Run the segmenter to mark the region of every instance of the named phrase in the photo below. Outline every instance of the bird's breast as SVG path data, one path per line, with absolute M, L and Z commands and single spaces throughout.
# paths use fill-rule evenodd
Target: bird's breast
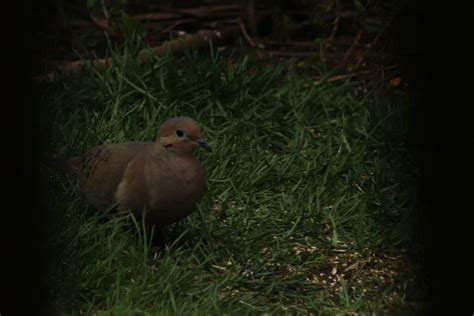
M 117 188 L 116 197 L 122 209 L 132 210 L 136 214 L 141 214 L 146 208 L 147 212 L 147 220 L 160 227 L 173 223 L 185 217 L 195 209 L 197 204 L 202 198 L 206 188 L 206 180 L 203 168 L 198 160 L 193 157 L 162 156 L 157 159 L 148 159 L 138 156 L 128 165 L 121 181 Z
M 148 206 L 158 219 L 156 221 L 175 221 L 187 215 L 195 209 L 196 205 L 203 197 L 206 187 L 205 175 L 202 167 L 200 163 L 197 159 L 185 159 L 175 158 L 172 162 L 168 163 L 165 168 L 160 168 L 150 167 L 145 169 L 149 191 L 148 195 L 150 204 Z

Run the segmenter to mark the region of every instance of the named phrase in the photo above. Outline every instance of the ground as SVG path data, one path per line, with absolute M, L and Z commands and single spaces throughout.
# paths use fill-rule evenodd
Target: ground
M 80 74 L 58 75 L 53 82 L 41 82 L 41 130 L 44 135 L 46 152 L 61 156 L 73 156 L 94 145 L 127 141 L 154 140 L 160 123 L 172 116 L 185 115 L 196 118 L 213 149 L 213 153 L 198 152 L 208 176 L 208 191 L 196 211 L 184 221 L 169 228 L 168 245 L 163 250 L 150 244 L 150 237 L 133 218 L 114 216 L 113 210 L 94 210 L 73 194 L 73 183 L 48 169 L 42 170 L 49 186 L 48 204 L 51 230 L 45 252 L 51 254 L 51 264 L 44 280 L 50 290 L 52 306 L 58 313 L 87 314 L 230 314 L 253 313 L 415 313 L 423 303 L 415 278 L 418 265 L 409 254 L 417 249 L 412 235 L 415 184 L 418 172 L 406 142 L 410 113 L 415 105 L 406 93 L 404 78 L 398 75 L 371 77 L 369 81 L 365 75 L 374 73 L 364 69 L 361 76 L 335 74 L 324 58 L 293 59 L 269 57 L 259 51 L 243 54 L 211 46 L 210 54 L 187 50 L 184 57 L 161 56 L 142 63 L 131 57 L 101 71 L 87 68 Z M 109 48 L 113 59 L 145 48 L 132 39 L 119 48 Z
M 44 127 L 50 137 L 50 151 L 63 156 L 72 156 L 93 145 L 116 142 L 154 139 L 159 123 L 175 115 L 187 115 L 197 119 L 214 151 L 199 154 L 208 175 L 209 189 L 197 212 L 179 224 L 170 228 L 170 242 L 165 251 L 149 247 L 149 237 L 128 226 L 126 218 L 109 217 L 110 212 L 92 210 L 83 201 L 72 195 L 73 187 L 63 178 L 52 176 L 50 205 L 56 224 L 50 243 L 55 260 L 48 282 L 53 282 L 53 296 L 58 310 L 111 313 L 130 310 L 152 313 L 159 311 L 172 313 L 271 312 L 354 312 L 406 308 L 405 292 L 413 283 L 406 253 L 409 240 L 409 213 L 414 211 L 410 195 L 413 175 L 406 171 L 413 167 L 403 141 L 406 129 L 404 118 L 409 106 L 395 88 L 386 96 L 378 95 L 379 87 L 356 96 L 357 82 L 342 84 L 312 84 L 304 74 L 286 71 L 288 63 L 269 70 L 248 59 L 230 64 L 226 58 L 196 56 L 182 59 L 165 58 L 143 65 L 131 63 L 110 68 L 103 75 L 90 70 L 80 77 L 67 77 L 50 87 L 43 102 L 47 106 Z

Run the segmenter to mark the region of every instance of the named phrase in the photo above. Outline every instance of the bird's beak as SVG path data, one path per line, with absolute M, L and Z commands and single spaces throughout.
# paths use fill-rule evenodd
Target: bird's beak
M 205 140 L 201 139 L 197 139 L 196 142 L 198 145 L 202 147 L 211 152 L 212 152 L 212 148 L 207 144 Z

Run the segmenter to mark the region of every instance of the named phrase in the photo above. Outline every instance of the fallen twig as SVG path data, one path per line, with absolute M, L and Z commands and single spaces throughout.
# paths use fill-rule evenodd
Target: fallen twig
M 162 11 L 169 12 L 182 15 L 191 15 L 196 17 L 200 17 L 209 15 L 209 13 L 213 13 L 225 11 L 237 11 L 240 9 L 240 5 L 224 5 L 204 6 L 197 8 L 175 9 L 161 5 L 149 4 L 148 7 L 154 9 L 158 9 Z
M 239 14 L 238 10 L 234 12 L 232 11 L 227 12 L 219 10 L 215 10 L 204 8 L 175 9 L 167 8 L 163 6 L 158 6 L 156 7 L 164 12 L 156 13 L 151 13 L 135 15 L 132 17 L 138 20 L 163 20 L 179 18 L 187 17 L 198 18 L 218 17 L 222 17 L 235 16 Z
M 185 24 L 192 23 L 196 22 L 196 19 L 192 18 L 188 18 L 190 19 L 186 19 L 178 20 L 169 26 L 159 32 L 163 33 L 162 34 L 166 33 L 172 30 L 178 26 L 181 25 Z
M 287 46 L 294 47 L 315 48 L 321 46 L 321 42 L 311 41 L 304 42 L 302 41 L 288 41 L 286 42 L 262 39 L 257 42 L 264 45 L 277 46 Z
M 109 21 L 110 20 L 110 16 L 107 9 L 105 4 L 105 0 L 101 0 L 101 2 L 102 12 L 103 12 L 106 19 L 106 21 Z
M 180 38 L 166 42 L 162 45 L 145 50 L 141 51 L 138 55 L 139 60 L 143 61 L 147 59 L 151 54 L 157 56 L 162 56 L 168 53 L 175 55 L 183 54 L 186 49 L 194 48 L 198 48 L 203 46 L 209 43 L 209 41 L 217 42 L 218 41 L 222 41 L 230 37 L 235 34 L 238 29 L 236 26 L 231 26 L 219 31 L 210 30 L 200 31 L 194 34 L 187 34 Z
M 362 35 L 362 31 L 360 29 L 356 36 L 352 44 L 345 54 L 342 61 L 344 64 L 350 56 L 351 56 L 354 49 L 356 45 L 358 45 L 360 39 Z
M 242 21 L 241 19 L 239 22 L 239 23 L 242 33 L 252 47 L 256 46 L 254 42 L 247 32 L 245 26 Z
M 117 25 L 110 19 L 109 14 L 104 5 L 102 9 L 102 11 L 103 17 L 98 16 L 92 12 L 89 15 L 90 20 L 91 20 L 93 25 L 107 33 L 108 36 L 121 36 L 120 32 L 117 31 L 118 29 Z
M 138 14 L 131 17 L 133 18 L 140 21 L 156 21 L 169 20 L 182 19 L 189 18 L 196 19 L 204 17 L 200 15 L 188 14 L 183 14 L 168 12 L 161 12 L 157 13 L 152 13 Z
M 335 12 L 336 16 L 333 22 L 333 28 L 329 38 L 332 39 L 334 38 L 337 31 L 338 30 L 339 22 L 341 15 L 341 7 L 340 0 L 333 0 L 332 4 L 331 2 L 331 6 L 334 5 L 335 7 Z
M 353 73 L 341 75 L 336 75 L 331 77 L 326 80 L 323 80 L 321 76 L 316 77 L 316 80 L 312 82 L 314 85 L 318 85 L 322 83 L 323 82 L 333 82 L 351 78 L 356 77 L 362 75 L 373 73 L 378 71 L 382 71 L 382 72 L 386 70 L 392 69 L 398 66 L 399 65 L 392 65 L 390 66 L 384 67 L 382 68 L 363 71 L 357 73 Z
M 102 19 L 92 14 L 89 15 L 89 16 L 93 24 L 97 27 L 105 31 L 109 31 L 109 27 L 108 20 L 106 19 Z
M 151 21 L 158 20 L 165 20 L 182 19 L 183 17 L 182 15 L 173 13 L 164 12 L 161 12 L 157 13 L 149 13 L 133 15 L 132 18 L 133 18 L 140 21 L 144 21 L 151 20 Z
M 287 51 L 269 50 L 259 50 L 266 54 L 268 54 L 274 56 L 285 56 L 304 57 L 311 57 L 316 56 L 320 53 L 319 52 L 309 51 Z
M 163 56 L 167 54 L 178 55 L 182 55 L 186 49 L 197 48 L 203 47 L 211 41 L 216 42 L 221 42 L 232 36 L 238 32 L 238 26 L 231 26 L 220 31 L 210 30 L 203 30 L 193 34 L 188 34 L 176 39 L 166 42 L 161 45 L 140 51 L 138 54 L 138 60 L 142 62 L 147 60 L 153 56 Z M 111 66 L 113 63 L 113 58 L 104 58 L 106 59 L 88 60 L 79 60 L 62 65 L 58 67 L 58 71 L 63 74 L 78 74 L 87 66 L 91 66 L 100 72 Z M 35 81 L 52 81 L 56 77 L 54 73 L 51 73 L 35 77 Z M 122 56 L 119 61 L 125 59 Z
M 255 38 L 259 36 L 258 25 L 258 21 L 256 13 L 256 5 L 255 0 L 248 0 L 247 6 L 246 11 L 247 9 L 247 16 L 252 34 Z

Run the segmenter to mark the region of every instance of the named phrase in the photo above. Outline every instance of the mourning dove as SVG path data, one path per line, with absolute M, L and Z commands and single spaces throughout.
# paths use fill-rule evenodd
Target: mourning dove
M 82 196 L 97 209 L 107 208 L 116 202 L 120 211 L 131 211 L 139 217 L 146 211 L 146 222 L 160 228 L 173 223 L 185 217 L 191 213 L 203 196 L 206 188 L 206 177 L 200 162 L 193 154 L 194 150 L 199 147 L 210 150 L 209 146 L 201 136 L 200 128 L 194 120 L 188 117 L 175 117 L 164 122 L 161 126 L 155 142 L 129 142 L 103 145 L 94 147 L 76 157 L 64 160 L 63 164 L 67 170 L 77 181 L 77 188 Z

